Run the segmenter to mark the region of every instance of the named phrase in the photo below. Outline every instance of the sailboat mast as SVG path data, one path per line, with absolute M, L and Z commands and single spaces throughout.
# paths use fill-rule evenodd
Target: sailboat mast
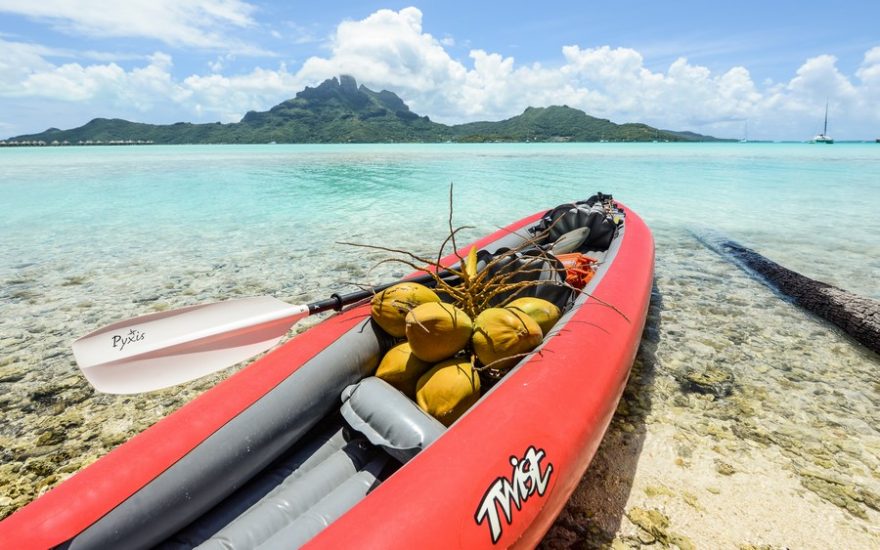
M 826 104 L 825 115 L 824 126 L 823 135 L 827 135 L 827 129 L 828 109 L 828 101 L 826 98 Z

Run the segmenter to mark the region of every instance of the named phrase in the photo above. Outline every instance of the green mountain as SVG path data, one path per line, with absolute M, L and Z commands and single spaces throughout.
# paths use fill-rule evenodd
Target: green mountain
M 544 108 L 529 107 L 520 115 L 498 122 L 477 122 L 453 126 L 458 141 L 526 141 L 549 142 L 569 141 L 573 142 L 612 141 L 697 141 L 714 140 L 715 138 L 694 134 L 690 136 L 656 129 L 647 125 L 630 123 L 618 125 L 606 119 L 601 119 L 590 116 L 582 111 L 566 106 L 553 106 Z
M 117 119 L 95 119 L 81 127 L 68 130 L 52 128 L 41 133 L 14 137 L 6 142 L 34 142 L 79 144 L 144 142 L 162 144 L 207 143 L 313 143 L 472 142 L 647 141 L 717 141 L 716 138 L 685 132 L 664 131 L 642 124 L 619 124 L 589 116 L 582 111 L 565 106 L 526 109 L 523 114 L 498 122 L 478 122 L 450 126 L 433 122 L 427 117 L 416 114 L 392 91 L 375 92 L 357 83 L 350 75 L 326 80 L 315 88 L 308 87 L 288 100 L 264 112 L 249 111 L 239 123 L 219 123 L 197 124 L 181 122 L 169 125 L 144 124 Z

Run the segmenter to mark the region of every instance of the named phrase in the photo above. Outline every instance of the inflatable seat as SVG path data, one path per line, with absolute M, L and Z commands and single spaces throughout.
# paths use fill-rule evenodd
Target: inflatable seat
M 353 429 L 358 431 L 373 444 L 382 448 L 390 455 L 404 464 L 446 431 L 444 425 L 423 411 L 411 400 L 402 393 L 378 377 L 369 377 L 345 389 L 342 394 L 343 404 L 341 411 L 343 417 Z

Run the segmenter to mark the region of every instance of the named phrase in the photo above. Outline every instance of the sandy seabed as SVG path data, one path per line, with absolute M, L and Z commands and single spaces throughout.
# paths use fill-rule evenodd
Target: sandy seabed
M 570 502 L 544 540 L 545 548 L 605 548 L 862 549 L 880 546 L 880 359 L 832 328 L 787 303 L 679 229 L 654 229 L 657 246 L 656 278 L 649 317 L 633 373 L 605 440 Z M 230 371 L 145 396 L 113 396 L 94 393 L 78 372 L 68 351 L 71 337 L 121 318 L 232 297 L 265 294 L 304 301 L 323 297 L 327 289 L 365 278 L 369 264 L 355 254 L 335 275 L 316 284 L 314 274 L 264 272 L 258 257 L 231 257 L 227 263 L 168 273 L 154 272 L 152 264 L 115 266 L 80 273 L 74 266 L 21 266 L 4 285 L 4 317 L 0 322 L 0 409 L 5 414 L 0 433 L 0 517 L 6 516 L 229 375 Z M 400 273 L 372 273 L 383 281 Z M 112 297 L 129 296 L 130 301 L 120 306 Z M 52 302 L 43 298 L 51 290 Z

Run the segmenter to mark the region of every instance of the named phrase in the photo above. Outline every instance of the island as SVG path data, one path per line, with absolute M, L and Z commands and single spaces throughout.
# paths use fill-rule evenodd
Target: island
M 238 123 L 195 123 L 181 122 L 164 125 L 147 124 L 118 119 L 97 118 L 80 127 L 67 130 L 52 128 L 40 133 L 16 136 L 0 142 L 0 146 L 129 145 L 178 144 L 356 143 L 402 143 L 567 142 L 683 142 L 728 141 L 694 133 L 663 130 L 639 123 L 616 124 L 609 120 L 593 117 L 580 110 L 566 106 L 529 107 L 521 114 L 505 120 L 448 125 L 435 122 L 413 112 L 397 94 L 386 90 L 376 92 L 358 84 L 353 77 L 345 75 L 326 80 L 316 87 L 307 87 L 292 98 L 263 112 L 249 111 Z

